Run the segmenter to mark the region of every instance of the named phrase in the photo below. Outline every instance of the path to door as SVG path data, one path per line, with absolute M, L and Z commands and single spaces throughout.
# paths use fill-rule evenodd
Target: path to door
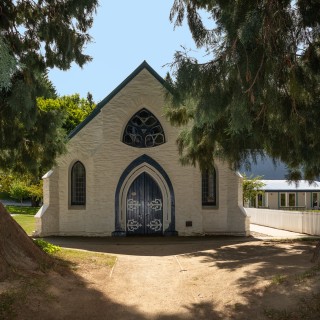
M 310 237 L 314 238 L 316 236 L 310 236 L 310 235 L 293 232 L 274 228 L 263 226 L 258 225 L 254 224 L 250 224 L 250 228 L 251 234 L 255 237 L 260 239 L 269 238 L 285 239 L 288 238 L 306 238 Z
M 89 276 L 84 275 L 84 279 L 90 280 L 85 286 L 103 294 L 100 301 L 96 301 L 96 317 L 90 312 L 90 319 L 101 319 L 101 311 L 105 309 L 108 315 L 105 319 L 159 319 L 163 320 L 176 319 L 252 319 L 267 306 L 282 308 L 285 304 L 292 305 L 293 298 L 288 300 L 286 293 L 265 290 L 270 284 L 271 279 L 278 274 L 302 273 L 310 267 L 310 243 L 275 243 L 251 237 L 221 237 L 148 237 L 104 238 L 47 238 L 51 242 L 66 247 L 109 253 L 117 256 L 117 261 L 113 269 L 106 274 L 103 270 L 94 275 L 88 270 Z M 80 306 L 75 315 L 80 319 L 86 319 L 89 310 Z

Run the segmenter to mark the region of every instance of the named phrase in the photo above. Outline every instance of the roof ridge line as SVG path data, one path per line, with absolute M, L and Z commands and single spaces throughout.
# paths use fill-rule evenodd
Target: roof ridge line
M 146 60 L 144 60 L 141 64 L 114 89 L 103 99 L 99 102 L 90 114 L 79 124 L 68 134 L 67 139 L 71 139 L 72 138 L 87 124 L 98 114 L 99 114 L 101 109 L 118 93 L 134 78 L 144 69 L 146 69 L 163 85 L 165 84 L 165 80 L 148 64 Z

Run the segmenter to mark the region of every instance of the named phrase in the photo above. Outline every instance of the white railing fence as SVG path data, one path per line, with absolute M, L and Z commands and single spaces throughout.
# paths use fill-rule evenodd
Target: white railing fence
M 320 235 L 320 212 L 304 211 L 295 211 L 275 210 L 269 209 L 249 208 L 245 208 L 246 213 L 250 216 L 250 222 L 256 224 L 300 233 L 304 233 L 312 235 Z

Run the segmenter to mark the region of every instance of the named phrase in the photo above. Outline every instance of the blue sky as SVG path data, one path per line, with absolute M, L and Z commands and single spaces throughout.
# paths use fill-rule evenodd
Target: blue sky
M 82 69 L 76 65 L 67 71 L 56 69 L 50 71 L 49 76 L 56 88 L 59 95 L 66 95 L 78 93 L 85 98 L 89 90 L 92 94 L 95 102 L 99 102 L 106 96 L 119 84 L 145 59 L 163 78 L 170 69 L 169 66 L 162 67 L 172 61 L 175 51 L 180 50 L 182 46 L 196 50 L 186 22 L 182 27 L 177 27 L 174 31 L 174 26 L 169 20 L 169 15 L 173 0 L 125 0 L 119 1 L 101 0 L 98 8 L 93 27 L 90 31 L 90 35 L 94 38 L 92 43 L 88 44 L 85 52 L 93 57 L 93 61 L 85 65 Z

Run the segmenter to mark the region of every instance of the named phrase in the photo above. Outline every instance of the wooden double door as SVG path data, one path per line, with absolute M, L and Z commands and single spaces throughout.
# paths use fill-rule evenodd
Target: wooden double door
M 128 191 L 126 199 L 126 231 L 127 235 L 161 235 L 163 232 L 163 200 L 162 193 L 156 181 L 147 173 L 143 172 L 133 181 Z

